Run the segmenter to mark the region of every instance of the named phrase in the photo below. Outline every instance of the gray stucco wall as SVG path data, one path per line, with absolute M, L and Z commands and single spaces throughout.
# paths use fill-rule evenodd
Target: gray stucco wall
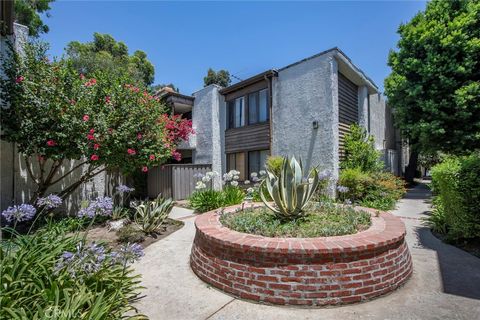
M 386 108 L 385 101 L 380 94 L 374 94 L 369 96 L 370 104 L 370 134 L 374 136 L 375 144 L 376 149 L 381 150 L 385 149 L 385 136 L 386 132 L 385 109 Z
M 273 79 L 273 99 L 271 120 L 272 128 L 272 146 L 271 150 L 273 155 L 288 156 L 294 156 L 302 159 L 305 167 L 309 168 L 317 166 L 321 170 L 328 170 L 334 179 L 338 179 L 338 97 L 337 62 L 333 54 L 325 54 L 279 70 L 278 77 Z M 319 121 L 318 129 L 313 128 L 313 121 Z
M 402 154 L 401 147 L 397 141 L 397 133 L 394 126 L 393 117 L 391 110 L 386 103 L 384 97 L 380 94 L 374 94 L 369 96 L 370 106 L 370 134 L 373 135 L 376 149 L 382 151 L 382 159 L 384 160 L 386 169 L 395 174 L 400 175 L 402 171 L 401 168 L 401 161 Z
M 226 118 L 225 111 L 225 104 L 223 96 L 219 94 L 220 87 L 216 85 L 210 85 L 192 94 L 195 98 L 192 114 L 192 124 L 195 131 L 196 139 L 196 148 L 193 155 L 193 164 L 212 164 L 212 170 L 222 174 L 225 170 L 224 135 Z M 215 179 L 214 183 L 214 187 L 219 190 L 222 186 L 221 179 Z

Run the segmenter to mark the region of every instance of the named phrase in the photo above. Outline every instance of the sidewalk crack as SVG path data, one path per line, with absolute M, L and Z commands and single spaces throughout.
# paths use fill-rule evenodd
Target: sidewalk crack
M 235 298 L 231 298 L 233 299 L 229 301 L 213 313 L 206 318 L 204 319 L 206 320 L 210 319 L 216 314 L 223 309 L 232 302 L 236 300 Z

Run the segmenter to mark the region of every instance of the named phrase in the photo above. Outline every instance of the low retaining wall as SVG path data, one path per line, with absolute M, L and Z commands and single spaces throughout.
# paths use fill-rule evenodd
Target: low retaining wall
M 405 239 L 405 226 L 399 218 L 387 213 L 382 213 L 376 218 L 372 209 L 358 208 L 372 213 L 372 226 L 367 230 L 353 235 L 315 238 L 271 238 L 240 233 L 227 228 L 220 223 L 218 214 L 213 211 L 203 214 L 196 219 L 196 234 L 190 260 L 192 269 L 202 280 L 232 295 L 260 302 L 285 305 L 311 305 L 318 306 L 344 304 L 365 301 L 392 291 L 404 283 L 412 273 L 412 261 Z M 230 207 L 225 212 L 232 212 L 238 207 Z

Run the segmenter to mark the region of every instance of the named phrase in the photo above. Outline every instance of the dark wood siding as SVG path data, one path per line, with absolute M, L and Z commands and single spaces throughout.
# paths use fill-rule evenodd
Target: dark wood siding
M 270 123 L 263 123 L 261 124 L 251 125 L 238 128 L 229 129 L 225 131 L 225 152 L 228 153 L 243 151 L 256 150 L 262 150 L 270 148 Z
M 342 74 L 338 72 L 338 94 L 339 116 L 339 154 L 341 161 L 344 156 L 344 138 L 345 134 L 349 131 L 349 126 L 354 123 L 358 123 L 358 86 L 349 80 Z

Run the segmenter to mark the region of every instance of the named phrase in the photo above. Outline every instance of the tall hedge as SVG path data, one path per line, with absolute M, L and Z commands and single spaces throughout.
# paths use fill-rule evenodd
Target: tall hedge
M 436 211 L 441 210 L 445 221 L 447 237 L 451 240 L 474 238 L 480 237 L 480 153 L 475 153 L 464 157 L 453 157 L 447 158 L 432 168 L 432 187 L 435 195 Z

